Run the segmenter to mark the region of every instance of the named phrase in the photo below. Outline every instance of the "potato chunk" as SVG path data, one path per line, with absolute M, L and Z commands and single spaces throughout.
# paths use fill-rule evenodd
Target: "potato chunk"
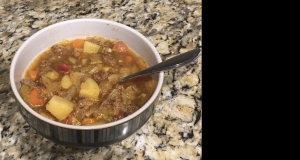
M 79 96 L 82 97 L 86 97 L 91 98 L 97 100 L 98 100 L 99 92 L 100 94 L 100 89 L 98 85 L 93 79 L 89 78 L 87 78 L 87 80 L 81 84 L 80 89 Z
M 65 119 L 73 110 L 74 104 L 71 102 L 63 98 L 56 95 L 54 95 L 49 101 L 46 105 L 46 110 L 47 110 L 53 115 L 60 121 Z
M 59 77 L 59 73 L 58 73 L 54 71 L 51 71 L 47 73 L 46 72 L 45 76 L 52 80 L 54 80 L 58 78 Z
M 61 87 L 65 89 L 68 89 L 72 84 L 72 82 L 69 75 L 64 75 L 61 80 Z
M 92 43 L 88 41 L 85 41 L 84 44 L 84 52 L 87 53 L 91 54 L 98 53 L 98 51 L 100 48 L 100 46 L 96 44 Z
M 120 77 L 119 74 L 112 74 L 108 77 L 108 81 L 113 84 L 117 83 L 118 82 Z

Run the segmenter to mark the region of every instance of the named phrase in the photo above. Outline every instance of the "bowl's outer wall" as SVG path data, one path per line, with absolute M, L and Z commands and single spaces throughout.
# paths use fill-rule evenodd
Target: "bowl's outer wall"
M 29 125 L 34 128 L 37 132 L 56 143 L 72 147 L 88 147 L 97 147 L 111 144 L 119 141 L 129 136 L 139 129 L 147 121 L 154 111 L 154 107 L 157 101 L 161 91 L 161 87 L 163 79 L 163 72 L 152 76 L 155 80 L 156 89 L 156 94 L 152 96 L 153 101 L 149 103 L 149 107 L 144 106 L 130 116 L 133 118 L 125 117 L 124 122 L 116 125 L 106 125 L 110 127 L 96 127 L 96 129 L 70 129 L 72 128 L 58 126 L 44 121 L 37 117 L 36 113 L 30 108 L 24 108 L 21 104 L 25 104 L 18 94 L 17 90 L 20 88 L 20 82 L 27 67 L 40 53 L 52 45 L 64 39 L 72 39 L 77 37 L 96 36 L 101 36 L 112 39 L 116 39 L 124 41 L 130 48 L 145 59 L 149 67 L 162 61 L 154 47 L 146 38 L 139 35 L 132 29 L 125 29 L 115 22 L 108 24 L 109 22 L 101 19 L 102 23 L 97 20 L 80 20 L 72 21 L 66 25 L 56 24 L 50 29 L 48 27 L 41 32 L 38 32 L 31 37 L 20 47 L 15 56 L 12 64 L 16 64 L 10 68 L 14 71 L 11 75 L 11 82 L 21 114 Z M 153 54 L 154 51 L 156 55 Z M 125 119 L 130 119 L 126 121 Z
M 157 104 L 158 96 L 155 101 L 145 110 L 140 114 L 134 118 L 126 122 L 119 125 L 113 126 L 108 128 L 93 130 L 77 130 L 66 128 L 59 127 L 45 122 L 41 120 L 34 116 L 21 106 L 21 105 L 17 100 L 16 102 L 23 117 L 30 126 L 34 128 L 37 132 L 53 142 L 70 147 L 83 148 L 87 148 L 104 146 L 112 144 L 120 141 L 126 138 L 135 132 L 144 125 L 151 116 L 154 110 L 154 106 Z

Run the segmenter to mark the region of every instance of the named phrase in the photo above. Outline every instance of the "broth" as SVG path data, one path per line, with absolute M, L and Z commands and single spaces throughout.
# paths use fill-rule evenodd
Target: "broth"
M 133 113 L 146 103 L 152 95 L 154 90 L 154 82 L 151 76 L 146 76 L 135 78 L 118 84 L 119 79 L 130 74 L 137 72 L 148 67 L 144 59 L 136 54 L 121 41 L 110 40 L 103 37 L 95 36 L 93 37 L 80 38 L 72 40 L 65 40 L 55 44 L 45 51 L 27 68 L 26 73 L 21 81 L 20 95 L 27 104 L 34 110 L 41 115 L 52 120 L 63 123 L 73 125 L 94 125 L 112 122 L 123 118 Z

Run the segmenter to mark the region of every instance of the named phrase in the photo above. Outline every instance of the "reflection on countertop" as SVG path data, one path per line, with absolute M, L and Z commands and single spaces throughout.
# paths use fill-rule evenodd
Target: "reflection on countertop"
M 28 126 L 18 111 L 10 88 L 9 73 L 10 64 L 16 51 L 26 39 L 39 30 L 54 23 L 77 18 L 98 18 L 111 20 L 122 23 L 135 29 L 147 37 L 160 53 L 163 60 L 184 52 L 202 46 L 202 0 L 183 0 L 179 1 L 171 0 L 146 0 L 142 1 L 124 0 L 113 0 L 83 1 L 77 0 L 71 1 L 63 0 L 57 1 L 47 0 L 43 1 L 35 0 L 14 1 L 0 1 L 0 134 L 0 159 L 154 159 L 202 159 L 202 56 L 188 66 L 173 70 L 165 71 L 165 79 L 159 102 L 155 109 L 155 113 L 143 127 L 134 134 L 121 142 L 109 146 L 86 150 L 69 148 L 56 144 L 44 138 Z

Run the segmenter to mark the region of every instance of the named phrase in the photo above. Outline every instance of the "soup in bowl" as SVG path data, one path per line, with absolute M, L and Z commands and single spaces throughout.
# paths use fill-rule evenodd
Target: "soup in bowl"
M 160 56 L 150 41 L 137 31 L 120 23 L 99 19 L 76 19 L 62 22 L 49 26 L 39 31 L 26 40 L 17 51 L 13 59 L 10 70 L 11 87 L 15 96 L 21 114 L 28 124 L 40 134 L 56 143 L 72 147 L 86 148 L 103 146 L 118 142 L 131 135 L 146 123 L 152 114 L 161 91 L 163 80 L 163 72 L 149 76 L 134 79 L 119 83 L 119 79 L 125 76 L 161 62 Z

